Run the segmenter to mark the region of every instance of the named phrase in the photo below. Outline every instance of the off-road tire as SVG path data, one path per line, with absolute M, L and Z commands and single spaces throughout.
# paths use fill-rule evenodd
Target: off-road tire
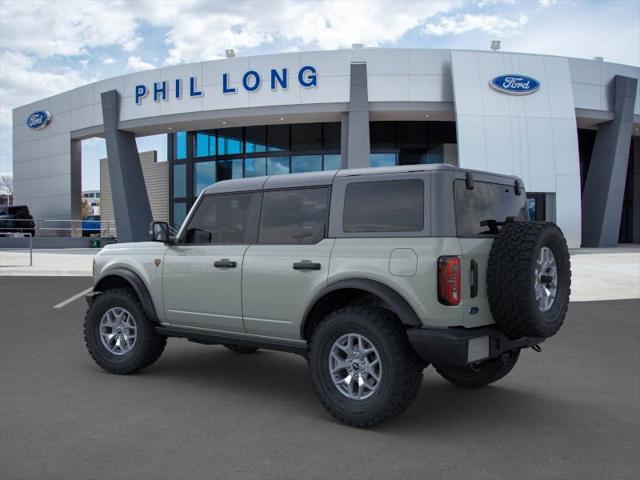
M 108 372 L 116 374 L 129 374 L 145 368 L 153 364 L 161 355 L 166 345 L 166 337 L 157 333 L 154 325 L 147 317 L 141 304 L 134 292 L 128 288 L 108 290 L 94 298 L 85 318 L 84 325 L 84 335 L 87 348 L 91 356 L 98 365 Z M 106 349 L 100 338 L 99 326 L 102 317 L 106 311 L 114 307 L 123 307 L 134 316 L 137 328 L 137 335 L 135 343 L 130 351 L 122 355 L 114 355 Z
M 516 349 L 497 358 L 489 360 L 473 367 L 441 367 L 435 366 L 437 372 L 445 379 L 456 386 L 467 389 L 473 389 L 485 386 L 495 382 L 506 376 L 514 367 L 519 357 L 520 350 Z
M 256 352 L 259 348 L 237 345 L 227 344 L 223 344 L 224 347 L 231 351 L 235 353 L 242 354 L 248 354 Z
M 366 306 L 340 309 L 328 315 L 314 330 L 311 340 L 309 358 L 310 375 L 316 395 L 327 411 L 342 423 L 356 427 L 366 427 L 375 425 L 404 411 L 415 398 L 421 385 L 423 365 L 409 344 L 404 328 L 397 317 L 386 309 Z M 335 340 L 348 333 L 360 334 L 370 340 L 379 353 L 383 368 L 380 382 L 371 396 L 360 400 L 351 399 L 341 393 L 333 383 L 328 366 L 330 352 Z
M 504 225 L 492 245 L 488 261 L 487 284 L 487 293 L 491 312 L 497 326 L 510 338 L 517 338 L 528 336 L 545 338 L 554 335 L 561 327 L 567 311 L 570 293 L 571 276 L 569 252 L 566 241 L 561 231 L 553 222 L 515 222 Z M 548 311 L 542 311 L 536 302 L 534 285 L 536 260 L 542 247 L 548 247 L 554 255 L 557 269 L 557 286 L 556 297 Z

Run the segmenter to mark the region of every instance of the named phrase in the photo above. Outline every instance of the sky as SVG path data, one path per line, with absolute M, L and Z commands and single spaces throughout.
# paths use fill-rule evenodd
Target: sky
M 502 51 L 547 54 L 587 58 L 599 56 L 611 62 L 640 66 L 640 0 L 315 0 L 154 0 L 90 0 L 58 1 L 0 0 L 0 175 L 12 172 L 12 108 L 95 81 L 128 73 L 170 65 L 223 58 L 225 49 L 233 48 L 238 56 L 301 51 L 347 48 L 357 42 L 372 47 L 488 49 L 492 40 L 502 40 Z M 83 189 L 94 189 L 99 187 L 98 159 L 106 156 L 103 139 L 83 141 Z M 166 158 L 166 139 L 162 136 L 139 138 L 139 150 L 159 149 L 159 158 Z

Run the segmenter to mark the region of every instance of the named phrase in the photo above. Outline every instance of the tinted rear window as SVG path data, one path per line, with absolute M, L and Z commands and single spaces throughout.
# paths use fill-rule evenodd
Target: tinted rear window
M 330 193 L 329 188 L 307 188 L 270 191 L 264 192 L 259 231 L 259 242 L 269 244 L 312 244 L 324 239 L 327 225 Z
M 474 181 L 474 190 L 466 189 L 466 182 L 462 180 L 455 180 L 454 186 L 456 222 L 457 236 L 464 236 L 485 235 L 490 233 L 489 228 L 480 224 L 483 220 L 495 220 L 502 223 L 507 217 L 520 216 L 528 221 L 529 215 L 526 206 L 526 196 L 523 190 L 519 196 L 515 194 L 513 186 Z
M 346 189 L 343 222 L 343 230 L 347 233 L 378 232 L 421 232 L 424 228 L 424 182 L 418 178 L 409 180 L 401 180 L 366 182 L 357 182 L 349 184 Z

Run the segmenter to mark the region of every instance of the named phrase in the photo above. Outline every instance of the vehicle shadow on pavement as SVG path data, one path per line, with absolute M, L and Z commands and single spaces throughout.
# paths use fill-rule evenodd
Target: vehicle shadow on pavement
M 295 408 L 296 414 L 312 420 L 335 422 L 316 400 L 309 377 L 306 361 L 302 357 L 269 351 L 261 351 L 245 355 L 233 353 L 218 345 L 172 352 L 178 341 L 173 340 L 162 359 L 155 365 L 141 374 L 147 378 L 168 383 L 168 388 L 187 389 L 194 394 L 209 395 L 213 392 L 238 399 L 248 401 L 258 398 L 262 404 L 268 403 L 273 411 Z M 515 384 L 507 378 L 494 385 L 474 390 L 467 390 L 456 387 L 441 379 L 432 366 L 423 371 L 425 378 L 417 398 L 404 414 L 372 429 L 377 432 L 424 435 L 428 431 L 442 435 L 469 424 L 494 429 L 498 425 L 519 428 L 541 427 L 551 420 L 554 428 L 562 428 L 562 424 L 572 425 L 580 410 L 580 416 L 596 414 L 589 405 L 578 405 L 569 398 L 565 401 L 557 392 L 541 393 L 519 381 Z

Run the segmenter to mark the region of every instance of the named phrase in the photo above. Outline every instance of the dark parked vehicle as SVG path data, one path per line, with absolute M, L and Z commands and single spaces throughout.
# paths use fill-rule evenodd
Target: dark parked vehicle
M 93 235 L 99 235 L 101 232 L 101 228 L 100 215 L 91 215 L 84 218 L 82 222 L 82 231 L 83 237 L 87 237 Z
M 35 223 L 33 220 L 33 216 L 30 214 L 28 206 L 24 205 L 13 205 L 9 206 L 0 207 L 0 233 L 28 233 L 35 237 Z

